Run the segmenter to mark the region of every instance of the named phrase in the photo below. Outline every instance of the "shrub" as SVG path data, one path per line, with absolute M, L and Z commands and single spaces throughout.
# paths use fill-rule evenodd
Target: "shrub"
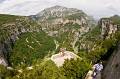
M 67 79 L 84 79 L 86 72 L 91 68 L 91 64 L 88 62 L 90 61 L 78 59 L 76 60 L 72 59 L 70 60 L 66 60 L 63 66 L 62 68 L 61 66 L 61 71 L 65 74 L 63 75 L 67 77 Z

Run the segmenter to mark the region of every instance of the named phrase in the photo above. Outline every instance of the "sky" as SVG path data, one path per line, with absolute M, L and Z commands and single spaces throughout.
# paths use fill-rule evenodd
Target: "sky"
M 30 15 L 34 15 L 38 13 L 46 8 L 51 7 L 57 5 L 64 6 L 70 8 L 76 8 L 82 10 L 87 14 L 90 16 L 93 16 L 95 18 L 108 17 L 116 14 L 119 15 L 120 15 L 120 0 L 0 0 L 0 14 L 6 14 L 19 15 L 26 16 Z

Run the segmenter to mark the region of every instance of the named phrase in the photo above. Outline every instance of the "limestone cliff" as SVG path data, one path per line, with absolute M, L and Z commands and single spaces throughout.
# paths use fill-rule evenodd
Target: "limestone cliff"
M 101 30 L 101 36 L 104 38 L 106 38 L 110 36 L 110 35 L 115 33 L 118 29 L 118 25 L 117 24 L 113 24 L 115 23 L 109 18 L 102 18 L 99 22 L 99 23 Z
M 80 10 L 73 8 L 68 8 L 60 6 L 55 6 L 45 9 L 36 15 L 32 16 L 31 16 L 34 20 L 35 18 L 37 22 L 41 25 L 43 30 L 51 36 L 54 36 L 59 34 L 60 33 L 61 33 L 65 32 L 69 30 L 70 27 L 71 29 L 72 27 L 73 31 L 80 32 L 79 34 L 81 35 L 87 32 L 94 27 L 95 23 L 94 19 L 86 14 L 81 10 Z M 77 29 L 78 29 L 78 31 L 74 30 Z
M 106 67 L 105 68 L 103 72 L 103 79 L 120 79 L 120 42 L 116 49 L 113 53 L 109 59 L 109 60 Z
M 111 49 L 115 52 L 109 51 L 108 50 L 109 55 L 111 52 L 110 58 L 108 59 L 103 72 L 103 79 L 120 79 L 120 60 L 119 62 L 120 58 L 120 43 L 119 41 L 115 49 Z M 104 39 L 111 37 L 113 37 L 111 36 L 117 32 L 119 32 L 120 24 L 119 25 L 120 21 L 120 17 L 118 15 L 114 15 L 116 16 L 113 16 L 109 18 L 103 18 L 100 20 L 101 28 L 101 34 Z

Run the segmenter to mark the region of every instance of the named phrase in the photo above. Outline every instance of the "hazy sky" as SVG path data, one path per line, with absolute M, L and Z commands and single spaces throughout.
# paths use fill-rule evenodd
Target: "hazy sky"
M 116 14 L 120 15 L 120 0 L 0 0 L 0 14 L 7 14 L 22 15 L 33 15 L 37 13 L 46 8 L 57 5 L 63 6 L 71 8 L 76 8 L 82 10 L 89 15 L 94 17 L 97 18 L 103 17 L 106 16 L 111 16 L 115 14 Z

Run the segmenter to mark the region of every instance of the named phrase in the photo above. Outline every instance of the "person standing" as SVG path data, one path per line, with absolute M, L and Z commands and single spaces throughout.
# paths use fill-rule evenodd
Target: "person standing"
M 95 68 L 94 73 L 96 73 L 96 75 L 94 75 L 94 79 L 101 79 L 101 72 L 103 69 L 103 67 L 102 62 L 100 62 L 94 65 Z

